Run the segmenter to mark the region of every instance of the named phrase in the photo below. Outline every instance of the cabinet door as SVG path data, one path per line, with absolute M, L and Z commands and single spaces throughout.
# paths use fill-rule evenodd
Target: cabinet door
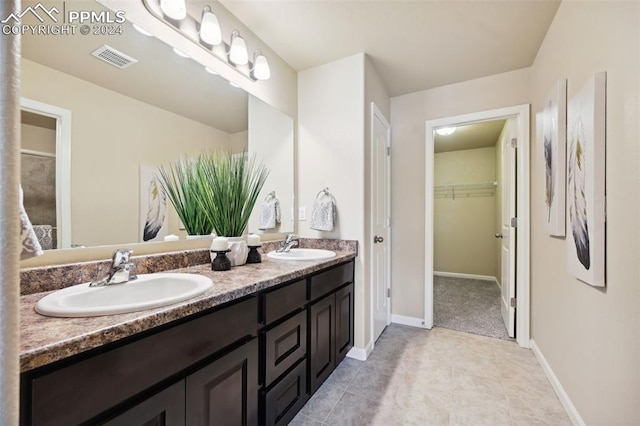
M 324 381 L 331 373 L 335 366 L 335 294 L 332 293 L 309 307 L 310 319 L 310 331 L 309 336 L 310 342 L 310 394 L 313 394 Z
M 336 352 L 336 366 L 344 359 L 349 350 L 353 347 L 354 317 L 353 306 L 354 308 L 354 299 L 353 284 L 348 285 L 339 290 L 335 293 L 335 308 L 336 340 L 335 344 Z
M 258 350 L 257 339 L 255 338 L 224 356 L 214 361 L 186 378 L 186 424 L 190 426 L 236 425 L 256 425 L 258 417 Z
M 105 423 L 104 424 L 108 426 L 185 426 L 185 382 L 182 380 L 167 388 Z

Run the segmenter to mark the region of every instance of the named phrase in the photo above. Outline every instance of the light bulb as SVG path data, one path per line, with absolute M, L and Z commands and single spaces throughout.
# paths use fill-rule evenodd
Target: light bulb
M 270 78 L 270 69 L 269 64 L 267 59 L 260 50 L 256 50 L 254 54 L 254 61 L 253 76 L 258 80 L 266 80 Z
M 153 34 L 145 30 L 141 27 L 134 23 L 132 25 L 135 30 L 141 34 L 146 36 L 153 37 Z
M 436 133 L 441 136 L 447 136 L 452 134 L 456 131 L 456 127 L 445 127 L 437 129 L 436 128 Z
M 205 67 L 205 71 L 213 75 L 219 75 L 219 73 L 208 67 Z
M 185 0 L 160 0 L 160 6 L 163 13 L 170 18 L 177 20 L 183 20 L 186 16 L 186 4 Z
M 221 31 L 218 19 L 216 15 L 212 12 L 210 6 L 205 6 L 203 11 L 200 29 L 200 38 L 206 43 L 212 45 L 218 45 L 222 42 L 222 38 Z
M 189 55 L 174 47 L 173 50 L 175 54 L 181 57 L 186 58 L 190 58 L 190 56 Z
M 245 41 L 239 34 L 238 30 L 233 30 L 231 37 L 231 43 L 229 53 L 229 59 L 233 64 L 238 65 L 244 65 L 248 63 L 248 54 Z

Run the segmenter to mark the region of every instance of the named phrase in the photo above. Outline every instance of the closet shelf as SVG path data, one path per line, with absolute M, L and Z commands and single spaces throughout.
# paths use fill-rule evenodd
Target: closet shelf
M 471 197 L 494 196 L 497 182 L 466 183 L 456 184 L 434 185 L 434 198 L 452 198 L 454 201 L 456 197 L 464 198 Z

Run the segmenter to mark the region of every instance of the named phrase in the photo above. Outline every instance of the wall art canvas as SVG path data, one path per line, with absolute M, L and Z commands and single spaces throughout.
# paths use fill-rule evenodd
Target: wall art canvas
M 157 168 L 153 166 L 140 165 L 140 231 L 139 242 L 163 241 L 164 237 L 168 234 L 168 215 L 167 198 L 158 178 L 155 173 Z
M 566 80 L 558 80 L 547 97 L 542 115 L 542 130 L 543 162 L 545 169 L 545 219 L 543 228 L 546 233 L 553 236 L 565 236 L 565 195 L 566 138 Z
M 568 102 L 568 141 L 567 164 L 567 266 L 569 272 L 580 280 L 593 286 L 601 287 L 605 286 L 605 241 L 606 237 L 605 192 L 606 116 L 606 73 L 596 73 Z

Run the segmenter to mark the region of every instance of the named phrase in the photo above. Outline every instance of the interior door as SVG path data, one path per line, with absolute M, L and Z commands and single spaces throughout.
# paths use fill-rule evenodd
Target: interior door
M 502 297 L 501 312 L 509 337 L 515 337 L 515 309 L 510 300 L 516 297 L 515 291 L 516 285 L 515 279 L 516 253 L 516 227 L 512 227 L 511 219 L 516 217 L 516 156 L 517 132 L 516 119 L 509 119 L 506 124 L 508 127 L 501 142 L 502 148 L 502 194 L 501 231 L 499 235 L 502 239 L 501 262 L 501 275 Z
M 390 322 L 390 204 L 390 125 L 378 108 L 372 102 L 371 107 L 372 128 L 371 133 L 372 144 L 371 149 L 371 229 L 373 241 L 371 252 L 371 269 L 373 320 L 373 340 L 377 340 L 384 329 Z

